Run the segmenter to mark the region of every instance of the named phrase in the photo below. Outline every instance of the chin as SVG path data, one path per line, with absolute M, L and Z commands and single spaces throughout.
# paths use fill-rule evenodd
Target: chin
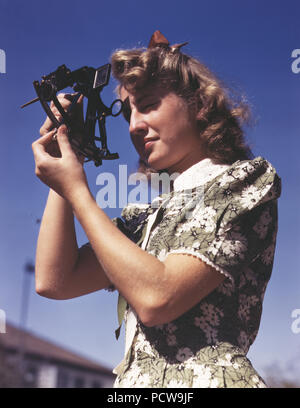
M 164 171 L 168 168 L 168 164 L 167 160 L 164 159 L 166 158 L 158 157 L 151 157 L 151 154 L 146 161 L 148 167 L 149 167 L 158 172 Z

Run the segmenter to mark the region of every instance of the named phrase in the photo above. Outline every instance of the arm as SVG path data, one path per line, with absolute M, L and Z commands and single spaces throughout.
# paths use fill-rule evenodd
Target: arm
M 68 299 L 83 295 L 109 286 L 110 284 L 91 248 L 86 246 L 78 249 L 75 231 L 73 210 L 69 203 L 52 189 L 50 190 L 41 225 L 38 240 L 36 254 L 36 290 L 40 295 L 51 298 L 60 299 Z M 47 141 L 47 151 L 53 158 L 57 158 L 61 157 L 60 151 L 56 142 L 52 141 L 51 131 L 53 127 L 51 120 L 47 117 L 40 130 L 42 138 L 31 145 L 35 151 L 35 145 L 45 140 Z M 76 119 L 78 123 L 78 127 L 82 126 L 83 118 L 82 97 L 75 109 Z M 72 95 L 65 94 L 61 94 L 57 96 L 64 109 L 67 109 L 72 100 Z M 62 117 L 52 102 L 50 107 L 59 121 Z
M 54 191 L 50 190 L 40 229 L 37 245 L 36 256 L 36 291 L 42 296 L 57 299 L 69 299 L 108 287 L 110 282 L 104 273 L 91 248 L 85 246 L 79 249 L 77 243 L 74 222 L 74 217 L 72 208 L 68 202 Z

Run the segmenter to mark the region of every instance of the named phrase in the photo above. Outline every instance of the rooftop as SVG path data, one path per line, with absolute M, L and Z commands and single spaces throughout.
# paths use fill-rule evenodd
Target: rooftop
M 112 375 L 112 370 L 90 359 L 59 345 L 42 338 L 42 337 L 30 331 L 24 330 L 17 327 L 12 324 L 7 322 L 6 325 L 6 333 L 0 334 L 0 347 L 2 344 L 5 349 L 15 351 L 19 350 L 21 339 L 24 345 L 25 343 L 26 354 L 30 354 L 41 358 L 69 364 L 75 366 L 85 369 L 96 371 L 101 374 Z

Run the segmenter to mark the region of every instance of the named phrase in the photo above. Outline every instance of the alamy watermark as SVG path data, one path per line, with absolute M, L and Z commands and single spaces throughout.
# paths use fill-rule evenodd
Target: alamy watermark
M 6 314 L 4 310 L 0 309 L 0 334 L 2 333 L 6 333 Z
M 294 49 L 292 52 L 291 57 L 295 59 L 294 60 L 291 65 L 292 72 L 296 74 L 300 73 L 300 49 Z
M 0 74 L 5 74 L 6 72 L 6 54 L 4 50 L 0 49 Z
M 300 309 L 294 309 L 291 314 L 291 317 L 294 319 L 296 319 L 292 322 L 291 329 L 294 334 L 299 334 L 300 332 Z
M 116 178 L 114 174 L 107 172 L 100 173 L 96 179 L 96 185 L 103 186 L 96 195 L 96 202 L 102 209 L 107 208 L 119 208 L 121 209 L 129 203 L 138 203 L 140 204 L 152 202 L 159 193 L 160 190 L 162 194 L 169 193 L 175 180 L 179 175 L 179 173 L 174 173 L 170 175 L 167 173 L 158 174 L 158 173 L 151 174 L 150 186 L 146 174 L 138 172 L 131 174 L 128 177 L 127 165 L 119 165 L 118 180 Z M 128 186 L 133 186 L 129 192 Z M 118 203 L 117 200 L 117 194 L 118 196 Z M 156 205 L 154 201 L 153 205 Z
M 181 173 L 175 173 L 169 174 L 165 172 L 160 174 L 156 173 L 151 174 L 150 180 L 148 180 L 146 174 L 137 172 L 128 176 L 127 165 L 119 165 L 118 181 L 113 173 L 106 172 L 100 173 L 96 179 L 96 185 L 102 186 L 96 195 L 96 203 L 103 209 L 107 208 L 122 209 L 129 203 L 136 204 L 147 204 L 151 203 L 151 208 L 165 207 L 169 207 L 174 213 L 181 208 L 185 207 L 185 217 L 190 218 L 197 207 L 198 210 L 203 204 L 203 186 L 194 186 L 189 178 L 184 178 L 177 182 L 177 188 L 178 194 L 169 195 L 173 190 L 175 182 Z M 164 194 L 167 195 L 163 198 L 158 198 Z M 129 192 L 129 186 L 133 186 Z

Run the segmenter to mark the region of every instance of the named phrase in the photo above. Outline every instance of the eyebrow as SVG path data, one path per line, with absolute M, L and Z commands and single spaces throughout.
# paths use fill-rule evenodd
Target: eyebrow
M 135 104 L 138 105 L 142 102 L 141 101 L 149 97 L 151 97 L 154 95 L 150 92 L 147 93 L 142 95 L 136 99 Z M 123 101 L 124 104 L 127 109 L 131 110 L 130 102 L 129 97 L 128 95 Z
M 136 104 L 138 104 L 144 99 L 149 98 L 147 97 L 152 97 L 153 95 L 153 94 L 149 92 L 149 93 L 144 94 L 138 98 L 137 97 Z

